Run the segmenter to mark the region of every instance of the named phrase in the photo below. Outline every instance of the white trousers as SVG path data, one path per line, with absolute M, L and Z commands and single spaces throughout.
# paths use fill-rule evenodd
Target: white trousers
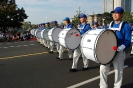
M 46 40 L 43 39 L 43 44 L 46 48 L 47 47 L 47 43 Z
M 81 54 L 81 51 L 79 46 L 78 48 L 74 50 L 73 56 L 73 60 L 72 69 L 77 69 L 77 66 L 79 58 Z M 87 60 L 87 58 L 82 54 L 83 61 L 84 67 L 84 68 L 88 68 L 89 60 Z
M 56 45 L 57 52 L 59 52 L 59 47 L 60 49 L 59 43 L 55 43 Z
M 54 45 L 54 43 L 50 41 L 50 45 L 49 48 L 50 46 L 50 51 L 53 51 Z
M 121 88 L 123 76 L 123 71 L 125 56 L 125 52 L 122 51 L 118 52 L 118 53 L 114 59 L 113 64 L 115 72 L 115 77 L 114 88 Z M 101 65 L 100 68 L 100 88 L 108 88 L 107 81 L 107 75 L 110 69 L 110 64 L 106 65 Z
M 46 40 L 47 48 L 50 48 L 50 41 Z
M 64 50 L 63 46 L 60 46 L 59 49 L 59 58 L 62 59 L 63 59 L 63 54 Z M 69 58 L 72 58 L 73 54 L 72 56 L 72 50 L 68 49 L 66 50 L 68 50 L 68 54 Z

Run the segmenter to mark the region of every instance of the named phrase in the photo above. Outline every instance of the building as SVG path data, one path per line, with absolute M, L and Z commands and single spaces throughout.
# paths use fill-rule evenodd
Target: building
M 111 12 L 114 8 L 114 6 L 113 1 L 115 0 L 103 0 L 103 12 Z
M 132 4 L 132 0 L 116 0 L 112 1 L 114 2 L 114 8 L 118 7 L 122 7 L 124 10 L 125 11 L 126 11 L 131 13 L 131 9 L 132 5 L 130 4 Z
M 114 8 L 119 7 L 121 7 L 125 10 L 123 11 L 131 12 L 132 5 L 130 4 L 132 4 L 132 0 L 103 0 L 103 12 L 111 12 Z
M 102 26 L 102 20 L 103 22 L 102 18 L 102 14 L 96 14 L 92 15 L 88 15 L 87 18 L 87 22 L 90 23 L 91 27 L 92 26 L 94 22 L 98 22 L 100 26 L 101 24 Z

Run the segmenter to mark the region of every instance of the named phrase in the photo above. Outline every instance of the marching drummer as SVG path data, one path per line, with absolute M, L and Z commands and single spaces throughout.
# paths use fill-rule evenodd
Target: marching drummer
M 84 14 L 82 14 L 79 16 L 81 24 L 80 22 L 79 27 L 80 28 L 78 28 L 81 34 L 81 36 L 89 30 L 91 29 L 90 24 L 87 24 L 87 16 Z M 77 66 L 79 58 L 81 54 L 80 47 L 78 47 L 78 48 L 74 50 L 73 58 L 73 62 L 71 70 L 70 68 L 69 71 L 74 72 L 78 71 L 77 70 Z M 89 60 L 88 62 L 87 58 L 84 58 L 86 57 L 82 54 L 83 61 L 84 65 L 82 69 L 82 71 L 88 70 L 89 69 L 88 66 Z
M 52 42 L 50 42 L 50 49 L 49 53 L 53 53 L 53 51 L 54 43 Z M 58 23 L 57 21 L 53 21 L 52 24 L 53 24 L 53 28 L 59 28 Z M 57 42 L 56 45 L 57 52 L 59 52 L 59 44 Z
M 99 22 L 94 22 L 93 29 L 101 29 L 98 23 Z
M 117 50 L 118 52 L 114 59 L 113 63 L 115 71 L 115 77 L 114 88 L 121 88 L 123 76 L 123 71 L 125 56 L 125 49 L 126 49 L 130 46 L 131 42 L 131 29 L 128 23 L 127 23 L 123 21 L 122 20 L 123 14 L 124 16 L 124 12 L 123 8 L 119 7 L 117 7 L 113 10 L 115 11 L 111 11 L 113 18 L 114 21 L 111 22 L 109 28 L 113 30 L 115 30 L 116 35 L 118 39 L 118 46 Z M 107 81 L 107 75 L 109 71 L 110 64 L 106 64 L 108 65 L 101 65 L 100 68 L 100 88 L 108 88 Z
M 50 48 L 50 41 L 46 40 L 43 42 L 47 43 L 45 44 L 47 49 L 49 50 Z M 48 21 L 45 25 L 45 30 L 50 30 L 50 23 Z
M 64 22 L 64 29 L 67 28 L 74 28 L 74 26 L 70 23 L 70 19 L 67 17 L 63 20 Z M 63 58 L 63 53 L 64 51 L 63 46 L 60 46 L 59 49 L 59 56 L 55 59 L 59 59 L 62 60 Z M 73 50 L 68 49 L 67 48 L 68 52 L 69 60 L 72 60 L 72 54 L 73 56 L 72 51 Z

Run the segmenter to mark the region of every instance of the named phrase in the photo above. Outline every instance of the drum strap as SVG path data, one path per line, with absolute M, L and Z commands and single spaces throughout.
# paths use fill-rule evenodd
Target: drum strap
M 64 28 L 68 28 L 70 24 L 69 24 L 65 26 L 64 27 Z
M 115 21 L 112 21 L 109 26 L 109 29 L 116 31 L 120 31 L 123 25 L 124 21 L 121 22 L 119 26 L 119 28 L 112 28 L 112 26 L 114 22 Z
M 81 29 L 82 31 L 86 26 L 88 24 L 85 24 L 82 28 L 80 27 L 78 28 L 81 33 Z

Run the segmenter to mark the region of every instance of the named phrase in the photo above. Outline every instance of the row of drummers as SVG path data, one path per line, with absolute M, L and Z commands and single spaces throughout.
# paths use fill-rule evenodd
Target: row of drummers
M 82 70 L 88 70 L 88 59 L 102 64 L 107 64 L 111 62 L 116 53 L 117 41 L 116 35 L 115 35 L 114 31 L 110 30 L 98 29 L 92 30 L 89 24 L 87 24 L 87 17 L 85 14 L 81 14 L 79 18 L 80 18 L 80 20 L 81 24 L 80 24 L 78 29 L 75 29 L 73 25 L 71 24 L 70 23 L 70 19 L 67 17 L 63 20 L 65 25 L 64 28 L 64 29 L 59 28 L 57 24 L 57 21 L 54 21 L 53 24 L 54 27 L 51 29 L 46 26 L 46 28 L 42 30 L 38 29 L 33 29 L 31 30 L 31 34 L 37 37 L 37 41 L 39 42 L 49 49 L 50 49 L 50 52 L 48 53 L 53 53 L 53 47 L 55 43 L 56 45 L 59 56 L 56 58 L 58 59 L 63 59 L 63 55 L 64 49 L 62 48 L 67 48 L 68 52 L 69 60 L 73 60 L 72 68 L 68 70 L 71 71 L 73 71 L 72 72 L 77 70 L 77 66 L 78 60 L 81 54 L 82 54 L 84 66 L 83 66 Z M 74 49 L 74 53 L 72 52 Z M 107 57 L 104 56 L 107 55 Z M 101 51 L 102 49 L 102 53 Z M 113 55 L 110 55 L 111 54 Z

